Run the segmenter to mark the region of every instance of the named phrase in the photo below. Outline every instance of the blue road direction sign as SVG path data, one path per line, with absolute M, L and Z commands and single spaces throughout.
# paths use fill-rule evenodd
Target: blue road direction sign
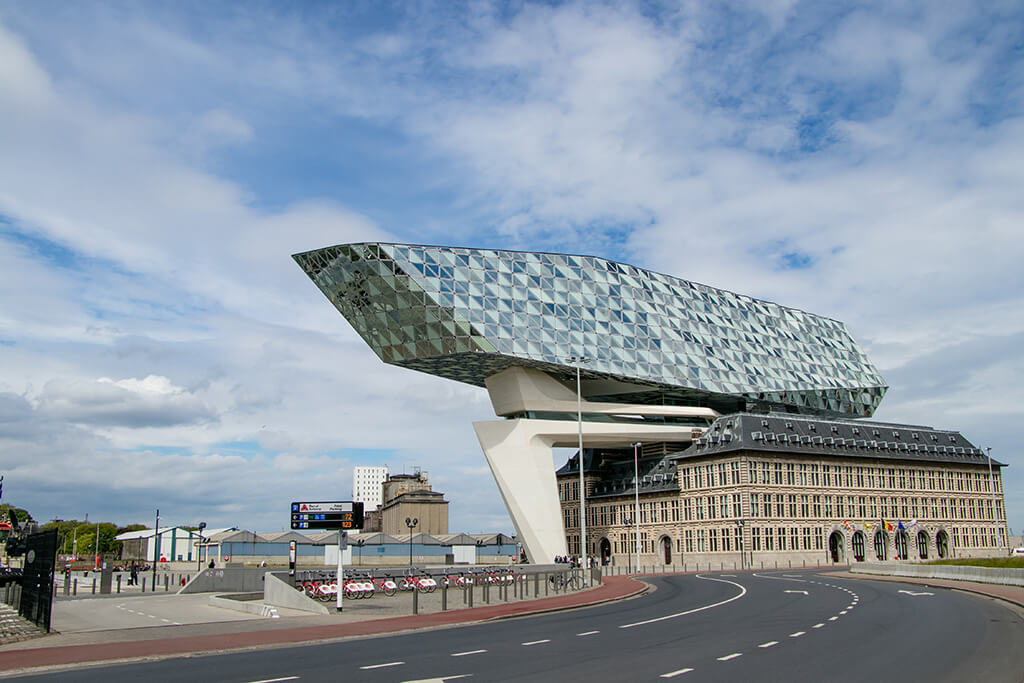
M 291 502 L 291 529 L 296 530 L 310 530 L 314 529 L 329 530 L 358 530 L 362 528 L 364 519 L 364 506 L 362 502 L 344 501 L 324 502 Z

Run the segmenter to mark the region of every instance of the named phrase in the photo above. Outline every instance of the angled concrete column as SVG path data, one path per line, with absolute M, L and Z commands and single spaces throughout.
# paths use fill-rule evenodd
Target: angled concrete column
M 534 420 L 505 420 L 473 423 L 476 434 L 515 527 L 517 536 L 525 548 L 530 563 L 551 563 L 556 555 L 567 555 L 567 549 L 555 474 L 552 458 L 552 441 L 539 433 L 551 428 L 551 422 Z

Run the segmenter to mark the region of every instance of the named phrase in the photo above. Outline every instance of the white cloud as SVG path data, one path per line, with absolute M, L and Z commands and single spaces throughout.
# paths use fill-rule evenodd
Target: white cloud
M 169 503 L 220 522 L 271 529 L 281 516 L 250 501 L 251 489 L 272 490 L 285 502 L 297 490 L 330 497 L 349 491 L 346 469 L 361 459 L 424 466 L 452 501 L 453 521 L 505 519 L 468 423 L 493 417 L 483 391 L 381 364 L 288 257 L 290 253 L 348 241 L 390 240 L 593 253 L 845 320 L 894 386 L 878 417 L 948 426 L 1011 454 L 1023 356 L 1014 340 L 1024 331 L 1021 268 L 1024 74 L 1000 14 L 949 7 L 806 7 L 786 2 L 737 10 L 727 19 L 713 6 L 691 2 L 672 12 L 581 3 L 456 10 L 407 8 L 363 33 L 351 7 L 319 21 L 263 8 L 199 9 L 201 20 L 170 7 L 82 12 L 70 6 L 43 18 L 27 5 L 0 9 L 0 219 L 0 268 L 6 275 L 0 296 L 0 466 L 27 482 L 39 505 L 68 517 L 60 496 L 139 521 L 157 486 Z M 1010 469 L 1011 500 L 1024 504 L 1024 480 Z M 48 484 L 25 463 L 22 454 L 45 466 Z

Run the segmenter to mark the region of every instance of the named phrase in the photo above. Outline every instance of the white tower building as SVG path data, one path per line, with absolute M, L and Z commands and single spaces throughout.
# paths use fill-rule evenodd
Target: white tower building
M 364 510 L 369 511 L 376 510 L 378 506 L 383 505 L 382 492 L 382 485 L 389 475 L 388 467 L 372 467 L 356 466 L 353 471 L 353 488 L 352 501 L 364 502 Z

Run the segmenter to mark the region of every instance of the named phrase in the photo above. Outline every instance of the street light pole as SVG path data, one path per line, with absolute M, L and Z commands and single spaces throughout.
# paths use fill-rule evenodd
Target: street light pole
M 993 520 L 995 524 L 997 540 L 997 548 L 1002 548 L 1001 535 L 999 531 L 999 515 L 996 500 L 996 490 L 993 475 L 991 455 L 991 448 L 987 446 L 986 451 L 988 458 L 988 464 L 990 479 L 990 488 L 992 496 L 992 508 Z
M 411 571 L 413 564 L 413 537 L 412 530 L 418 523 L 418 518 L 412 518 L 406 517 L 405 522 L 409 530 L 409 566 Z
M 200 543 L 204 540 L 202 533 L 206 526 L 206 522 L 200 522 L 198 526 L 198 536 L 199 538 L 195 545 L 195 550 L 197 562 L 197 572 L 201 570 Z
M 581 567 L 586 568 L 587 564 L 587 532 L 585 502 L 584 458 L 582 432 L 581 363 L 589 362 L 589 359 L 581 356 L 574 356 L 569 359 L 576 367 L 578 434 L 578 451 L 580 512 L 580 547 Z M 587 587 L 587 572 L 583 572 L 583 586 Z
M 156 589 L 156 572 L 159 561 L 160 553 L 159 518 L 159 509 L 156 509 L 156 514 L 154 532 L 154 560 L 152 570 L 152 585 L 154 592 Z
M 634 487 L 635 493 L 635 506 L 634 510 L 635 526 L 635 548 L 637 573 L 639 573 L 640 561 L 640 535 L 639 512 L 639 486 L 638 463 L 638 452 L 641 442 L 637 442 L 633 444 L 634 450 L 634 477 L 635 483 Z

